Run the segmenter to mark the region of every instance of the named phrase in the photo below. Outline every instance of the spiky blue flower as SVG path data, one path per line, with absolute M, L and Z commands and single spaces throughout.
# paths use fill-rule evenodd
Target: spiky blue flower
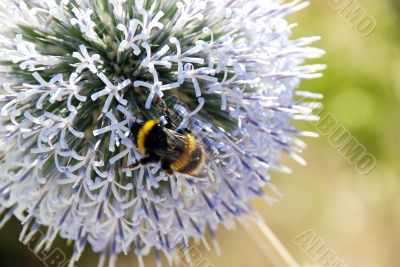
M 0 94 L 0 204 L 5 214 L 2 225 L 14 214 L 22 222 L 23 228 L 20 239 L 26 243 L 41 226 L 47 227 L 47 232 L 37 246 L 37 250 L 50 246 L 56 236 L 75 241 L 72 263 L 77 261 L 86 246 L 101 254 L 100 265 L 108 257 L 111 266 L 119 253 L 134 252 L 142 265 L 142 256 L 154 252 L 158 263 L 160 251 L 172 262 L 176 259 L 175 249 L 187 246 L 190 239 L 203 239 L 207 230 L 215 243 L 215 232 L 220 224 L 230 226 L 233 221 L 252 214 L 249 200 L 260 196 L 269 200 L 274 197 L 263 193 L 264 185 L 274 189 L 268 173 L 270 169 L 286 170 L 278 162 L 281 153 L 285 152 L 299 161 L 304 162 L 297 154 L 304 145 L 296 136 L 311 134 L 296 130 L 290 122 L 295 119 L 313 119 L 312 110 L 315 105 L 297 101 L 295 97 L 315 97 L 307 92 L 295 91 L 301 80 L 320 77 L 321 65 L 304 65 L 305 59 L 321 57 L 323 51 L 307 46 L 318 39 L 314 37 L 291 40 L 290 35 L 294 26 L 285 20 L 286 16 L 305 7 L 309 3 L 296 0 L 285 4 L 278 0 L 185 0 L 181 1 L 169 0 L 156 1 L 142 0 L 6 0 L 0 2 L 0 79 L 3 84 Z M 160 100 L 173 112 L 179 122 L 178 128 L 188 128 L 195 133 L 198 141 L 207 148 L 206 177 L 192 177 L 176 172 L 169 178 L 156 163 L 131 169 L 126 167 L 142 157 L 130 136 L 130 125 L 133 121 L 161 118 Z

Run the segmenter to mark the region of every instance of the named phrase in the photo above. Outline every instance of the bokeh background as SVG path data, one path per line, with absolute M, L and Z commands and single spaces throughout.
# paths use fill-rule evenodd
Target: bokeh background
M 297 165 L 293 160 L 284 158 L 283 162 L 294 170 L 292 175 L 273 173 L 273 180 L 283 194 L 277 203 L 267 204 L 261 200 L 256 200 L 254 204 L 273 231 L 287 249 L 302 266 L 331 266 L 318 263 L 316 258 L 303 252 L 292 239 L 311 229 L 347 266 L 362 267 L 400 267 L 400 166 L 399 162 L 400 133 L 400 0 L 353 0 L 377 21 L 376 29 L 368 36 L 364 37 L 336 10 L 331 7 L 332 0 L 313 0 L 311 7 L 289 18 L 291 22 L 296 22 L 300 25 L 294 29 L 294 37 L 320 35 L 323 39 L 315 45 L 327 51 L 327 55 L 320 61 L 328 65 L 324 78 L 304 82 L 301 89 L 325 94 L 324 109 L 332 114 L 377 160 L 376 168 L 369 175 L 362 175 L 337 149 L 330 145 L 326 136 L 307 140 L 308 147 L 303 156 L 309 162 L 306 167 Z M 218 234 L 222 251 L 222 257 L 199 246 L 202 255 L 217 267 L 236 266 L 261 267 L 278 266 L 270 260 L 269 246 L 257 244 L 243 227 L 239 225 L 234 233 L 221 228 Z M 0 232 L 0 267 L 37 266 L 55 266 L 41 261 L 26 247 L 18 241 L 20 227 L 16 220 L 11 220 Z M 85 267 L 97 266 L 97 257 L 88 251 L 76 266 Z M 119 259 L 117 267 L 137 266 L 135 258 L 131 256 Z M 57 244 L 68 255 L 72 249 L 59 240 Z M 316 131 L 315 127 L 309 123 L 301 123 L 302 128 Z M 146 266 L 156 266 L 151 259 L 146 259 Z

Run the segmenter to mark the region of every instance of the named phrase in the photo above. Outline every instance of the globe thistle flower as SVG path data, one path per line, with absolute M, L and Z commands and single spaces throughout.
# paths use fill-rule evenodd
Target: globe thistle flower
M 286 153 L 303 164 L 298 152 L 305 146 L 297 137 L 314 134 L 297 130 L 291 120 L 311 120 L 314 105 L 299 100 L 317 95 L 296 90 L 301 80 L 320 77 L 321 65 L 304 65 L 305 59 L 321 57 L 323 51 L 308 46 L 319 38 L 313 37 L 290 40 L 293 24 L 288 24 L 284 17 L 307 6 L 308 2 L 294 1 L 286 4 L 279 0 L 228 0 L 214 1 L 206 0 L 160 1 L 138 0 L 23 0 L 19 1 L 8 0 L 0 2 L 0 56 L 1 60 L 0 123 L 0 204 L 4 213 L 1 225 L 14 215 L 22 222 L 21 241 L 27 242 L 41 226 L 48 230 L 36 247 L 37 251 L 50 247 L 56 236 L 75 241 L 71 264 L 78 260 L 86 246 L 101 254 L 100 266 L 108 259 L 111 267 L 119 253 L 135 253 L 141 265 L 143 256 L 153 252 L 158 265 L 162 253 L 173 264 L 177 249 L 187 247 L 191 239 L 204 240 L 207 232 L 216 245 L 215 232 L 220 224 L 230 228 L 234 220 L 253 215 L 249 200 L 260 196 L 270 201 L 274 196 L 264 192 L 263 187 L 267 186 L 277 193 L 269 177 L 270 169 L 287 170 L 278 163 L 281 153 Z M 194 177 L 175 171 L 172 176 L 167 176 L 158 163 L 128 167 L 143 157 L 132 138 L 130 129 L 133 122 L 164 118 L 165 109 L 173 115 L 177 130 L 186 128 L 195 134 L 197 142 L 206 148 L 205 177 Z

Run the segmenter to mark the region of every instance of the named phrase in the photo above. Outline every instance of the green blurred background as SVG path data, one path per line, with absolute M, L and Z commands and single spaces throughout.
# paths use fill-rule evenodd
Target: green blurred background
M 361 175 L 344 157 L 340 152 L 329 144 L 327 137 L 307 140 L 308 148 L 303 155 L 309 164 L 305 167 L 296 165 L 292 160 L 284 159 L 285 163 L 293 169 L 293 175 L 274 173 L 273 180 L 283 194 L 277 203 L 270 205 L 261 200 L 256 200 L 254 204 L 279 239 L 302 266 L 330 266 L 315 262 L 316 258 L 305 253 L 294 243 L 293 239 L 308 230 L 312 230 L 347 266 L 376 267 L 400 267 L 400 165 L 398 165 L 400 125 L 400 0 L 353 0 L 377 21 L 376 30 L 367 37 L 362 37 L 352 25 L 336 10 L 329 5 L 339 1 L 327 0 L 314 0 L 309 8 L 289 18 L 291 22 L 296 22 L 300 25 L 294 30 L 295 37 L 318 35 L 322 36 L 322 40 L 315 45 L 327 51 L 327 55 L 321 60 L 315 60 L 328 65 L 324 78 L 302 83 L 302 89 L 325 94 L 323 101 L 325 110 L 331 112 L 378 161 L 375 170 L 367 175 Z M 218 257 L 214 251 L 208 252 L 199 247 L 203 254 L 215 267 L 232 266 L 266 267 L 274 266 L 269 259 L 269 252 L 255 243 L 248 233 L 241 225 L 233 233 L 221 228 L 218 234 L 223 255 Z M 18 241 L 19 225 L 14 219 L 0 231 L 0 267 L 21 266 L 46 266 L 30 251 Z M 88 252 L 76 266 L 97 266 L 97 257 Z M 138 266 L 133 256 L 120 258 L 117 266 Z M 303 123 L 302 127 L 309 130 L 317 130 L 309 123 Z M 66 251 L 71 251 L 63 242 L 59 242 L 59 247 Z M 146 259 L 146 266 L 156 266 L 151 259 Z

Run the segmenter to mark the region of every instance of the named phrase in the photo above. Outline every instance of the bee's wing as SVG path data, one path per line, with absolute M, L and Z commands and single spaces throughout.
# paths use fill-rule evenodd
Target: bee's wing
M 184 151 L 187 140 L 186 142 L 186 136 L 183 134 L 178 133 L 169 129 L 165 128 L 164 131 L 168 137 L 168 139 L 173 148 L 174 145 L 179 151 Z M 203 150 L 204 151 L 207 149 L 205 145 L 200 143 L 197 143 L 197 146 L 200 146 Z
M 155 149 L 155 153 L 159 156 L 164 160 L 165 160 L 170 163 L 172 163 L 176 161 L 181 155 L 182 154 L 176 151 L 168 150 L 159 150 Z
M 168 148 L 166 149 L 157 149 L 156 148 L 155 153 L 165 160 L 169 162 L 175 162 L 184 152 L 186 144 L 186 139 L 185 135 L 183 135 L 174 131 L 164 128 L 163 130 L 167 137 L 168 144 Z
M 164 150 L 155 150 L 156 154 L 169 163 L 173 163 L 177 161 L 185 153 L 187 142 L 187 137 L 184 135 L 168 129 L 163 129 L 167 136 L 168 144 L 168 149 Z M 203 170 L 194 176 L 189 175 L 192 177 L 203 178 L 208 177 L 208 174 Z M 202 156 L 205 157 L 206 149 L 204 145 L 196 143 L 196 145 L 201 148 L 202 152 Z M 203 166 L 203 163 L 199 164 L 199 165 Z M 191 159 L 195 161 L 195 158 Z M 183 174 L 186 175 L 190 174 Z

